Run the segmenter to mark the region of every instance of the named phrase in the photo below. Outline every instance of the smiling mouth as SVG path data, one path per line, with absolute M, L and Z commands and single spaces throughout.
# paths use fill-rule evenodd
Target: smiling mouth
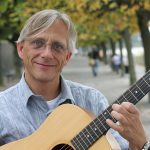
M 42 67 L 54 67 L 56 65 L 52 64 L 48 64 L 38 63 L 36 61 L 36 64 Z

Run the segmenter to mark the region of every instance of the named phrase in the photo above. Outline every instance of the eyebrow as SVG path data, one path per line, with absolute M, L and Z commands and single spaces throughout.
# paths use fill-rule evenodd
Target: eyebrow
M 39 40 L 48 41 L 46 39 L 39 37 L 35 38 L 34 37 L 31 41 Z
M 47 42 L 48 40 L 42 37 L 36 37 L 31 40 L 33 41 L 38 40 L 42 40 Z M 51 40 L 53 44 L 53 42 L 54 42 L 58 43 L 62 45 L 65 45 L 62 41 L 58 40 Z
M 67 49 L 68 48 L 68 44 L 66 42 L 66 44 L 61 41 L 58 39 L 59 40 L 53 39 L 52 38 L 51 43 L 54 43 L 55 42 L 61 45 L 65 48 Z M 33 37 L 35 38 L 31 39 L 31 43 L 35 41 L 36 40 L 42 40 L 46 42 L 49 40 L 43 37 Z
M 64 46 L 66 45 L 64 43 L 60 41 L 55 40 L 51 42 L 53 43 L 57 43 Z

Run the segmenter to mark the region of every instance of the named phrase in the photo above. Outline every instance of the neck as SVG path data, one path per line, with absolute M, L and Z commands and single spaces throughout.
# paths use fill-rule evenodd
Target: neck
M 34 94 L 43 96 L 46 101 L 51 100 L 55 98 L 59 95 L 61 89 L 59 88 L 61 88 L 60 85 L 60 77 L 57 78 L 51 81 L 39 81 L 35 79 L 32 79 L 25 75 L 25 79 L 28 85 Z

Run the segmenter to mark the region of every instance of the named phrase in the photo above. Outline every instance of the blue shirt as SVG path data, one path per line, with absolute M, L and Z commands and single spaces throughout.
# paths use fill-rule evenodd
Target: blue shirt
M 72 101 L 70 102 L 88 110 L 92 112 L 96 115 L 98 115 L 104 111 L 108 105 L 108 103 L 106 99 L 99 91 L 95 89 L 81 84 L 66 80 L 61 76 L 61 94 L 60 99 L 53 102 L 51 108 L 50 106 L 51 102 L 48 106 L 48 104 L 41 95 L 35 95 L 31 90 L 27 84 L 24 78 L 24 76 L 23 75 L 20 81 L 20 82 L 6 90 L 0 93 L 0 143 L 2 144 L 17 140 L 25 137 L 31 134 L 36 130 L 39 128 L 39 127 L 51 112 L 58 106 L 66 101 L 66 99 Z M 120 145 L 122 150 L 127 150 L 128 148 L 128 142 L 119 135 L 116 131 L 112 130 L 112 133 Z

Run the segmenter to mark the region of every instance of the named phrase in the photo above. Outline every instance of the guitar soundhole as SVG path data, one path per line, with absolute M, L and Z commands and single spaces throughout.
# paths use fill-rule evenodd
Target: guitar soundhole
M 74 150 L 70 145 L 66 144 L 60 144 L 56 145 L 53 149 L 52 147 L 52 150 Z

